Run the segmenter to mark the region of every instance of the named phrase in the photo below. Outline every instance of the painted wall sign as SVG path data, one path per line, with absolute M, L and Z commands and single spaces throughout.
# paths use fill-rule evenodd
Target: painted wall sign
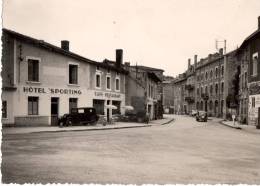
M 113 93 L 99 92 L 94 92 L 95 96 L 98 97 L 113 98 L 119 98 L 122 96 L 119 94 Z
M 23 92 L 27 93 L 31 93 L 48 94 L 65 94 L 74 95 L 78 95 L 82 94 L 81 90 L 71 89 L 66 89 L 50 88 L 34 87 L 23 87 Z

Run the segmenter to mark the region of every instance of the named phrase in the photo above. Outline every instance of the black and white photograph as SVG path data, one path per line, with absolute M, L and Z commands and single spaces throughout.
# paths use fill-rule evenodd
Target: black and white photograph
M 6 185 L 17 184 L 92 184 L 105 185 L 109 184 L 132 185 L 218 184 L 237 184 L 260 185 L 260 0 L 80 0 L 2 0 L 1 21 L 1 112 L 2 133 L 1 150 L 1 183 Z

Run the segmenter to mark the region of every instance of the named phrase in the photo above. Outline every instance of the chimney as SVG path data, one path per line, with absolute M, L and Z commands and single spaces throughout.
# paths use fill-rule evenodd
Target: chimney
M 69 51 L 69 41 L 65 40 L 62 40 L 61 43 L 61 48 L 64 50 Z
M 116 49 L 116 67 L 119 68 L 120 68 L 123 62 L 123 50 L 121 49 Z
M 194 64 L 196 70 L 197 64 L 197 55 L 194 55 Z
M 191 59 L 189 57 L 188 62 L 188 69 L 190 69 L 191 63 Z
M 223 48 L 220 48 L 219 51 L 219 53 L 222 57 L 223 53 Z
M 258 16 L 258 30 L 260 30 L 260 16 Z

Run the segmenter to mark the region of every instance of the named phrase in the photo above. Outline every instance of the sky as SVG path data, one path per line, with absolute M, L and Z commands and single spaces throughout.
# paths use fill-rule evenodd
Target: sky
M 163 69 L 165 75 L 175 76 L 184 72 L 187 68 L 188 58 L 192 58 L 192 64 L 194 55 L 198 54 L 198 59 L 207 57 L 208 54 L 217 52 L 215 41 L 220 41 L 227 40 L 227 52 L 231 51 L 239 47 L 245 38 L 257 29 L 258 25 L 257 19 L 260 14 L 260 0 L 108 0 L 26 0 L 3 0 L 2 6 L 2 25 L 3 27 L 50 43 L 60 47 L 60 40 L 70 40 L 70 51 L 74 52 L 87 58 L 98 61 L 103 61 L 104 58 L 115 60 L 115 50 L 119 48 L 124 49 L 124 61 L 129 62 L 133 65 L 143 65 Z M 223 47 L 223 43 L 220 42 L 218 48 Z

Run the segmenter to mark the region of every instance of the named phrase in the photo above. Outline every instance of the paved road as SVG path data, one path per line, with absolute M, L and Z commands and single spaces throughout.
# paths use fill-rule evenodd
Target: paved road
M 98 183 L 102 184 L 109 183 L 136 184 L 149 183 L 153 184 L 196 183 L 235 183 L 260 184 L 260 136 L 256 134 L 246 132 L 226 127 L 219 124 L 215 120 L 204 123 L 195 122 L 193 118 L 185 116 L 175 116 L 176 120 L 168 125 L 158 126 L 143 128 L 102 131 L 94 131 L 51 133 L 6 135 L 3 136 L 2 150 L 2 179 L 4 183 L 62 183 Z

